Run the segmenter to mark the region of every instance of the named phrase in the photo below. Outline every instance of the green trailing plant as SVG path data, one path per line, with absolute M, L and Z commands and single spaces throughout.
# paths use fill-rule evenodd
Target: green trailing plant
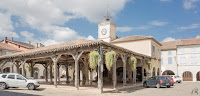
M 151 62 L 149 60 L 146 64 L 148 65 L 148 69 L 151 70 Z
M 130 57 L 129 59 L 129 63 L 131 67 L 131 70 L 134 71 L 136 69 L 137 59 L 134 57 Z
M 100 55 L 99 54 L 97 51 L 92 51 L 91 53 L 90 51 L 89 58 L 89 67 L 92 69 L 96 69 L 98 64 L 98 59 Z
M 26 65 L 26 69 L 27 67 L 29 74 L 31 71 L 31 67 L 28 65 Z
M 111 52 L 106 52 L 105 55 L 106 68 L 110 71 L 113 65 L 115 56 L 115 52 L 113 51 L 109 51 Z

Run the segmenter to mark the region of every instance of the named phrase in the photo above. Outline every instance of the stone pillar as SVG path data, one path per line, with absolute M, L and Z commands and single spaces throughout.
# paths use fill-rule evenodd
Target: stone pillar
M 113 67 L 113 88 L 116 89 L 117 80 L 116 71 L 116 65 L 118 57 L 118 53 L 115 57 Z
M 100 55 L 98 61 L 98 88 L 100 91 L 101 94 L 103 91 L 103 50 L 101 46 L 99 49 L 100 50 L 98 50 Z
M 126 86 L 126 66 L 127 60 L 127 56 L 123 54 L 121 54 L 121 56 L 123 63 L 123 87 Z
M 80 82 L 79 77 L 79 59 L 84 51 L 83 51 L 80 53 L 79 53 L 76 51 L 75 53 L 71 53 L 72 56 L 75 61 L 75 86 L 77 89 L 78 91 L 79 89 L 79 80 Z

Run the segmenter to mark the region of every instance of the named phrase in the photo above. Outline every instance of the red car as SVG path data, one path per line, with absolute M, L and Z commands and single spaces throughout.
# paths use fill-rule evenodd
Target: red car
M 174 81 L 172 77 L 168 75 L 164 75 L 171 80 L 172 83 L 172 87 L 174 85 Z

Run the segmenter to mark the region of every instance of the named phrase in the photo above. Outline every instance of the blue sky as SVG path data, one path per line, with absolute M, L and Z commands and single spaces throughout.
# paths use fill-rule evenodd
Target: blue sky
M 137 35 L 152 36 L 160 42 L 173 40 L 181 38 L 183 39 L 194 38 L 200 37 L 200 0 L 91 0 L 41 0 L 14 0 L 2 0 L 0 4 L 0 38 L 3 39 L 6 35 L 8 38 L 12 37 L 16 40 L 24 42 L 32 41 L 33 43 L 40 42 L 46 45 L 50 45 L 65 42 L 83 38 L 91 40 L 97 38 L 98 23 L 104 21 L 103 17 L 108 9 L 111 13 L 112 17 L 111 21 L 117 24 L 117 36 L 121 37 Z M 109 8 L 106 7 L 109 3 Z

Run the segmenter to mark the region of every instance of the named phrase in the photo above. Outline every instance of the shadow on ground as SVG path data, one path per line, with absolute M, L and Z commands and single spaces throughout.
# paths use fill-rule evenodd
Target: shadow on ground
M 40 95 L 28 94 L 24 93 L 12 92 L 1 90 L 0 92 L 0 96 L 42 96 Z

